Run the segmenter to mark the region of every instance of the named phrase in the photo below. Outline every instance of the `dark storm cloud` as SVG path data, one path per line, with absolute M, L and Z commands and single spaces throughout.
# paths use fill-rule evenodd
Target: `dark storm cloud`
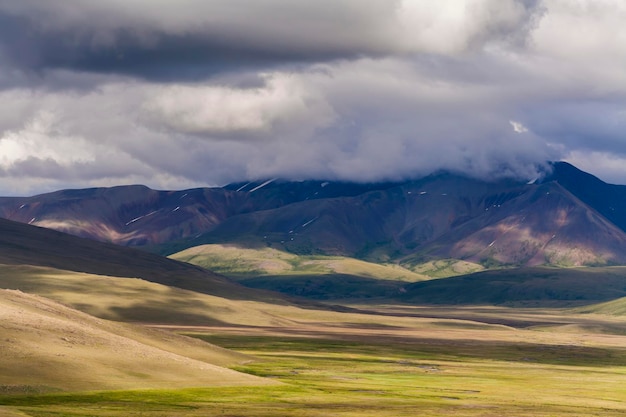
M 111 45 L 93 45 L 93 34 L 64 31 L 41 32 L 36 22 L 25 19 L 9 19 L 5 16 L 0 16 L 0 37 L 5 41 L 3 47 L 5 57 L 18 69 L 37 72 L 53 69 L 67 69 L 78 71 L 127 74 L 153 79 L 170 80 L 190 78 L 199 79 L 219 73 L 272 67 L 288 63 L 305 63 L 354 55 L 353 51 L 331 50 L 317 51 L 275 48 L 271 46 L 263 47 L 242 43 L 236 44 L 209 34 L 151 34 L 151 45 L 145 45 L 129 29 L 119 29 L 114 33 L 115 43 Z M 29 34 L 22 37 L 22 33 Z
M 189 187 L 268 177 L 321 178 L 366 181 L 407 178 L 446 168 L 482 178 L 509 176 L 531 179 L 549 159 L 565 159 L 615 182 L 626 183 L 626 143 L 623 134 L 626 123 L 626 37 L 625 33 L 626 3 L 620 0 L 320 0 L 313 2 L 285 0 L 57 0 L 0 0 L 0 157 L 1 194 L 25 194 L 59 188 L 141 183 L 161 189 Z
M 57 2 L 43 2 L 36 0 L 0 0 L 0 46 L 5 60 L 20 70 L 39 72 L 52 69 L 128 74 L 152 79 L 169 80 L 190 78 L 199 79 L 219 73 L 356 58 L 365 56 L 376 57 L 419 52 L 454 52 L 459 49 L 479 48 L 486 42 L 498 39 L 514 44 L 523 44 L 531 27 L 542 12 L 536 1 L 504 0 L 499 7 L 492 1 L 456 6 L 466 8 L 472 24 L 448 18 L 446 2 L 418 2 L 395 0 L 322 0 L 314 2 L 294 2 L 279 0 L 184 0 L 176 2 L 135 0 L 131 1 L 88 2 L 76 0 Z
M 0 1 L 0 47 L 4 59 L 20 70 L 37 71 L 60 69 L 128 74 L 160 79 L 199 78 L 218 73 L 247 68 L 265 68 L 283 64 L 306 63 L 353 57 L 360 54 L 379 54 L 388 52 L 390 45 L 387 33 L 396 2 L 375 1 L 363 6 L 354 1 L 323 1 L 308 5 L 277 1 L 214 1 L 148 2 L 144 1 L 91 3 L 78 1 L 46 2 L 23 0 L 16 6 L 12 0 Z

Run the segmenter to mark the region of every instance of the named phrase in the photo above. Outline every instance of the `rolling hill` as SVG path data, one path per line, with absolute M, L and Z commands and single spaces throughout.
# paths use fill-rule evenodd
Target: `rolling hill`
M 45 297 L 97 317 L 117 321 L 161 325 L 181 324 L 210 326 L 215 325 L 249 325 L 266 326 L 280 324 L 288 325 L 293 324 L 289 319 L 280 317 L 289 317 L 297 307 L 274 295 L 275 304 L 268 299 L 264 301 L 226 298 L 164 285 L 136 278 L 114 277 L 75 272 L 45 267 L 37 267 L 26 265 L 0 265 L 0 288 L 23 291 Z M 244 295 L 252 290 L 245 288 Z
M 416 305 L 499 305 L 538 307 L 562 307 L 578 305 L 588 305 L 626 297 L 626 267 L 585 267 L 581 268 L 527 267 L 476 272 L 475 264 L 461 265 L 451 264 L 447 261 L 438 261 L 449 276 L 444 279 L 414 273 L 397 265 L 380 265 L 343 257 L 315 256 L 299 256 L 268 248 L 262 249 L 241 248 L 234 245 L 204 245 L 187 249 L 171 257 L 216 270 L 250 287 L 277 291 L 290 295 L 343 303 L 361 302 L 404 303 Z M 624 303 L 617 300 L 597 309 L 601 312 L 623 308 Z M 454 267 L 459 268 L 456 274 L 447 269 Z M 435 265 L 422 265 L 426 269 Z M 436 274 L 440 271 L 429 269 Z
M 202 245 L 191 248 L 170 256 L 170 258 L 200 266 L 223 275 L 240 280 L 259 276 L 304 275 L 308 276 L 341 274 L 385 280 L 412 282 L 430 279 L 430 277 L 413 272 L 395 264 L 382 265 L 363 261 L 357 259 L 338 256 L 310 256 L 298 255 L 270 248 L 248 248 L 235 245 Z
M 16 291 L 0 290 L 0 329 L 2 333 L 0 340 L 0 388 L 3 394 L 22 394 L 74 390 L 105 390 L 210 386 L 263 385 L 273 382 L 237 372 L 222 367 L 249 360 L 245 356 L 219 348 L 197 340 L 154 330 L 101 320 L 69 308 L 45 298 Z
M 249 287 L 282 292 L 290 295 L 317 299 L 376 298 L 387 298 L 396 296 L 404 283 L 426 280 L 430 277 L 416 273 L 395 264 L 382 265 L 339 256 L 313 256 L 297 255 L 270 248 L 247 248 L 234 245 L 221 245 L 216 244 L 197 246 L 170 256 L 175 259 L 191 263 L 220 273 L 232 278 Z
M 139 250 L 77 237 L 48 229 L 0 219 L 0 264 L 40 266 L 99 275 L 129 278 L 139 278 L 164 285 L 182 288 L 208 294 L 230 298 L 262 299 L 266 297 L 272 299 L 271 295 L 249 290 L 219 275 L 198 267 Z

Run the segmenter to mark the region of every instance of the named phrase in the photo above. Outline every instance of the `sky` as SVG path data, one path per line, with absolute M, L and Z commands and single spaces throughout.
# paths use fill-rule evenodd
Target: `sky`
M 626 4 L 625 0 L 272 0 L 0 0 L 0 195 L 30 195 L 66 188 L 143 184 L 156 189 L 179 189 L 269 178 L 371 181 L 411 179 L 442 169 L 487 179 L 506 177 L 531 179 L 546 168 L 546 161 L 566 160 L 610 183 L 626 184 Z

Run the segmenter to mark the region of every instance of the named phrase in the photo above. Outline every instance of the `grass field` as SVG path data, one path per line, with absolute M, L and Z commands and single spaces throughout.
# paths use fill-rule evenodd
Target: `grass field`
M 624 322 L 619 318 L 596 315 L 578 315 L 562 310 L 455 309 L 430 311 L 441 318 L 407 318 L 418 311 L 426 316 L 427 310 L 388 306 L 379 313 L 403 313 L 405 318 L 377 316 L 366 322 L 307 323 L 297 328 L 274 327 L 180 327 L 177 331 L 256 357 L 258 361 L 236 366 L 234 369 L 283 383 L 275 386 L 203 388 L 170 390 L 118 391 L 35 395 L 29 394 L 0 396 L 0 404 L 6 410 L 33 416 L 247 416 L 253 417 L 292 416 L 396 417 L 401 416 L 620 416 L 626 414 L 626 336 L 589 331 L 589 324 L 616 326 Z M 518 328 L 477 320 L 501 317 L 507 313 Z M 470 321 L 452 317 L 456 315 L 474 319 Z

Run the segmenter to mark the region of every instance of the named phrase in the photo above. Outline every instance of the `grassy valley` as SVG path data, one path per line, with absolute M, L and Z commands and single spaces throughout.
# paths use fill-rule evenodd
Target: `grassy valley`
M 271 249 L 243 249 L 226 245 L 199 246 L 174 256 L 178 259 L 208 266 L 247 284 L 264 279 L 270 289 L 288 283 L 293 290 L 309 284 L 307 296 L 330 295 L 330 304 L 245 288 L 224 277 L 187 264 L 109 246 L 93 246 L 86 241 L 53 234 L 44 236 L 78 251 L 59 258 L 59 249 L 44 245 L 40 229 L 23 226 L 4 233 L 0 299 L 0 356 L 0 416 L 97 416 L 276 416 L 458 416 L 618 416 L 626 412 L 626 338 L 625 323 L 626 271 L 620 267 L 588 268 L 522 268 L 444 277 L 474 266 L 450 260 L 423 265 L 421 274 L 397 265 L 378 265 L 343 257 L 293 255 Z
M 177 330 L 200 339 L 255 357 L 255 361 L 233 368 L 281 384 L 268 386 L 199 387 L 191 389 L 136 390 L 56 393 L 24 393 L 20 395 L 0 395 L 0 403 L 10 410 L 32 416 L 195 416 L 218 415 L 241 416 L 384 416 L 475 416 L 498 415 L 533 416 L 618 416 L 626 412 L 626 394 L 622 388 L 626 382 L 624 337 L 579 330 L 564 331 L 549 327 L 523 328 L 456 318 L 410 318 L 407 310 L 404 317 L 385 316 L 381 310 L 380 315 L 358 318 L 352 315 L 338 315 L 335 322 L 313 321 L 293 327 L 226 327 L 180 326 Z M 573 322 L 618 323 L 615 319 L 599 315 L 577 315 L 562 311 L 544 310 L 531 312 L 501 309 L 490 313 L 495 317 L 508 315 L 521 318 L 527 314 L 544 319 L 544 327 L 559 318 Z M 475 319 L 485 311 L 466 309 L 467 318 Z
M 305 308 L 292 304 L 227 299 L 137 279 L 101 276 L 26 265 L 6 265 L 0 268 L 3 285 L 39 294 L 99 316 L 117 320 L 150 322 L 150 329 L 96 319 L 43 298 L 13 291 L 2 291 L 3 353 L 16 360 L 4 361 L 0 397 L 0 410 L 8 416 L 194 416 L 217 415 L 246 416 L 378 416 L 441 415 L 474 416 L 496 415 L 537 416 L 616 416 L 626 412 L 626 392 L 621 388 L 626 381 L 626 335 L 620 310 L 610 306 L 623 304 L 621 300 L 585 307 L 569 308 L 472 305 L 460 306 L 371 302 L 348 304 L 349 312 Z M 168 369 L 168 357 L 180 358 Z M 616 280 L 623 272 L 612 268 L 613 275 Z M 88 374 L 73 375 L 77 370 L 89 369 Z M 528 271 L 525 279 L 541 274 Z

